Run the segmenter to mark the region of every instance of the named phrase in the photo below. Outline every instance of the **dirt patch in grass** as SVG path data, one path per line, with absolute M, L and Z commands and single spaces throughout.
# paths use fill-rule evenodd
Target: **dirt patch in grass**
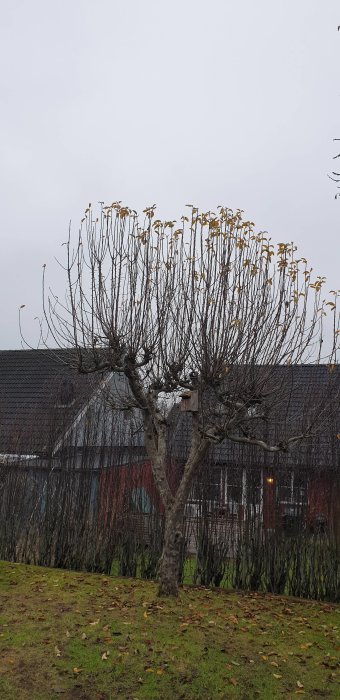
M 5 700 L 117 700 L 201 700 L 294 698 L 299 695 L 309 698 L 336 698 L 340 696 L 339 673 L 339 635 L 340 607 L 269 595 L 249 594 L 184 587 L 177 601 L 157 599 L 157 586 L 151 582 L 115 578 L 5 563 L 0 564 L 0 699 Z

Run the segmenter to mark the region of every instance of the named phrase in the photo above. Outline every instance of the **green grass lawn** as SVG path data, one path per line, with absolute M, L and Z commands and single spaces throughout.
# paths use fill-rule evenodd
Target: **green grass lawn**
M 178 600 L 157 599 L 155 583 L 4 563 L 0 564 L 0 700 L 51 700 L 58 698 L 73 700 L 159 700 L 163 699 L 186 700 L 294 698 L 302 694 L 307 698 L 339 698 L 339 635 L 340 607 L 288 598 L 183 587 Z

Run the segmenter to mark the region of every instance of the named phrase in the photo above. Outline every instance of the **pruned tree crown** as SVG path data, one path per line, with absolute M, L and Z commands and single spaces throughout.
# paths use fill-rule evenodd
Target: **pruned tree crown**
M 217 212 L 201 212 L 189 204 L 189 214 L 181 217 L 180 225 L 174 221 L 162 221 L 156 217 L 155 205 L 145 208 L 142 223 L 136 212 L 117 201 L 108 206 L 102 205 L 99 217 L 94 216 L 91 205 L 86 209 L 75 248 L 69 239 L 67 245 L 68 290 L 65 305 L 52 296 L 45 300 L 45 312 L 50 332 L 58 344 L 74 346 L 79 352 L 79 364 L 82 372 L 106 368 L 123 372 L 137 370 L 145 388 L 157 394 L 184 388 L 195 389 L 200 384 L 219 382 L 233 365 L 267 365 L 319 361 L 323 354 L 323 321 L 327 309 L 334 314 L 334 341 L 329 353 L 330 361 L 335 361 L 336 344 L 339 336 L 337 303 L 339 292 L 332 290 L 330 300 L 323 299 L 324 276 L 315 277 L 305 258 L 297 256 L 297 250 L 293 243 L 279 243 L 275 247 L 267 233 L 255 232 L 253 222 L 244 220 L 241 212 L 218 206 Z

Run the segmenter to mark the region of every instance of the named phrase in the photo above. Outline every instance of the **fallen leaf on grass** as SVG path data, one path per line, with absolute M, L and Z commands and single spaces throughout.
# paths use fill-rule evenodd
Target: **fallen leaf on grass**
M 277 679 L 281 679 L 282 677 L 282 675 L 280 674 L 273 673 L 273 677 Z
M 233 677 L 232 677 L 228 679 L 230 684 L 234 686 L 238 685 L 237 684 L 237 680 Z
M 110 652 L 108 650 L 106 651 L 101 655 L 101 659 L 103 660 L 107 660 Z
M 227 619 L 234 624 L 238 624 L 238 620 L 236 616 L 232 615 L 229 615 Z
M 97 620 L 90 622 L 89 623 L 90 626 L 94 626 L 99 624 L 100 620 L 98 618 Z
M 75 674 L 79 674 L 82 670 L 81 668 L 75 667 L 74 666 L 73 671 Z

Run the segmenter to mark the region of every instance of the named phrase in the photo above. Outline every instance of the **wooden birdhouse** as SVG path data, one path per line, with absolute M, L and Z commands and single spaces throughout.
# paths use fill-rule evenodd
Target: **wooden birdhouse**
M 184 390 L 180 395 L 181 399 L 180 406 L 180 411 L 198 412 L 198 391 L 196 390 L 192 391 L 188 390 Z

